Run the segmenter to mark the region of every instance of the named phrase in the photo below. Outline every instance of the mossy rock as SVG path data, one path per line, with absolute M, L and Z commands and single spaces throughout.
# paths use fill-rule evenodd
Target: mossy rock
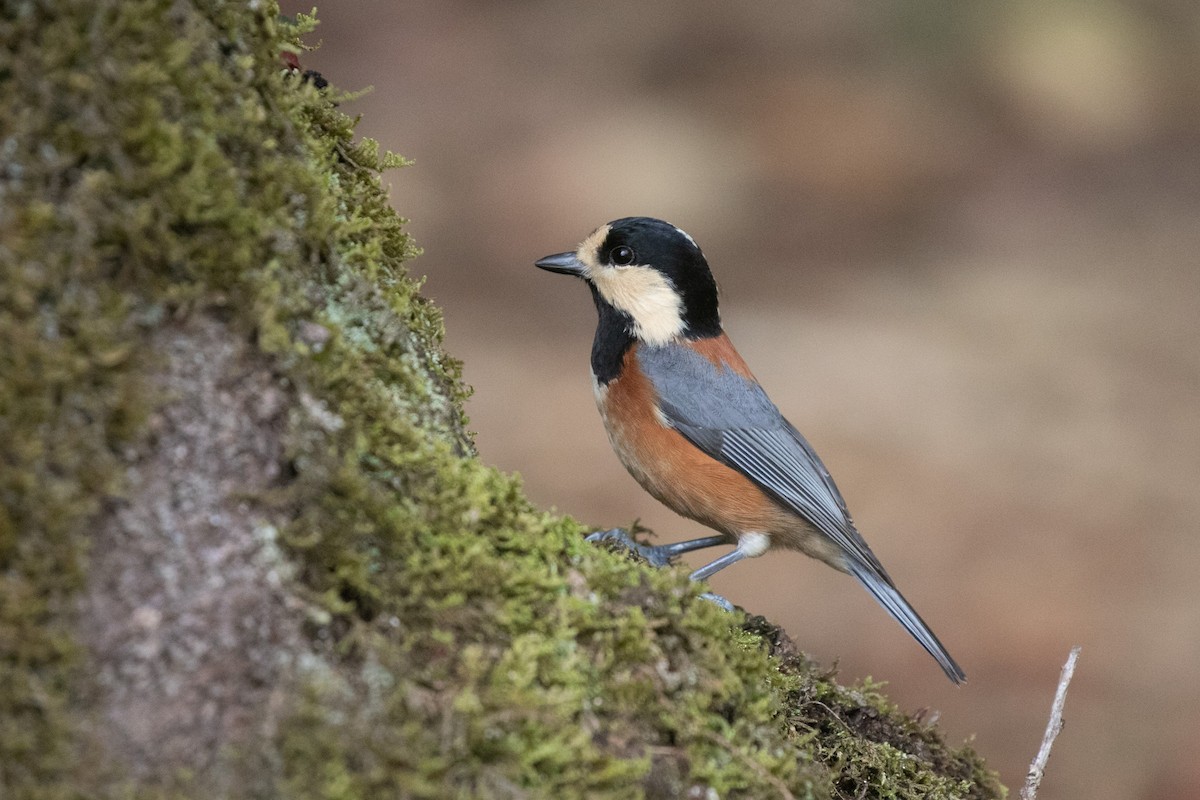
M 0 795 L 6 798 L 143 797 L 999 797 L 1004 791 L 970 748 L 949 749 L 935 731 L 899 714 L 874 687 L 843 688 L 788 646 L 775 628 L 707 604 L 679 570 L 660 571 L 582 542 L 580 524 L 532 507 L 516 479 L 479 463 L 466 431 L 459 366 L 441 350 L 442 320 L 403 265 L 416 252 L 380 185 L 380 172 L 403 161 L 360 140 L 329 94 L 284 65 L 316 21 L 283 19 L 271 2 L 6 2 L 0 15 L 0 746 Z

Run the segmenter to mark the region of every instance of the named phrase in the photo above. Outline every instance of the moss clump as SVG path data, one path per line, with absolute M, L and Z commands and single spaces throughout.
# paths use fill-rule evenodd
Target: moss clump
M 787 688 L 786 715 L 789 723 L 811 749 L 812 757 L 830 770 L 829 781 L 835 796 L 858 797 L 994 798 L 1006 796 L 1006 790 L 970 747 L 949 748 L 935 728 L 904 714 L 869 680 L 856 687 L 841 687 L 806 657 L 783 631 L 760 617 L 749 617 L 744 628 L 762 640 L 771 654 L 779 660 L 781 671 L 796 678 Z
M 158 356 L 147 347 L 154 330 L 191 314 L 215 316 L 269 359 L 280 388 L 297 401 L 284 436 L 289 480 L 260 499 L 288 520 L 280 540 L 296 567 L 291 591 L 306 600 L 308 650 L 290 654 L 291 685 L 275 736 L 249 744 L 239 763 L 270 767 L 250 785 L 296 797 L 673 796 L 712 789 L 720 796 L 997 796 L 998 788 L 969 751 L 948 751 L 933 732 L 903 721 L 873 689 L 843 690 L 797 657 L 781 668 L 760 633 L 737 628 L 676 571 L 657 571 L 581 542 L 579 524 L 532 508 L 515 479 L 478 463 L 465 433 L 459 365 L 441 351 L 442 319 L 403 265 L 416 252 L 388 203 L 378 173 L 401 160 L 352 137 L 353 124 L 321 92 L 281 68 L 280 52 L 297 50 L 312 19 L 282 20 L 273 4 L 135 0 L 113 3 L 6 4 L 0 30 L 0 510 L 0 791 L 15 798 L 153 794 L 155 785 L 189 786 L 185 776 L 157 783 L 94 767 L 86 674 L 96 668 L 75 642 L 70 611 L 85 578 L 89 523 L 122 489 L 124 444 L 153 447 L 142 422 L 162 399 L 144 388 Z

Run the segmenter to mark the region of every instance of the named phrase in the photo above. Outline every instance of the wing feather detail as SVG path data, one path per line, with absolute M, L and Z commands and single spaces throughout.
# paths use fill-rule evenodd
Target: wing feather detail
M 705 430 L 672 417 L 669 412 L 665 412 L 668 421 L 686 438 L 709 455 L 743 474 L 778 501 L 803 517 L 838 546 L 848 560 L 878 573 L 887 580 L 887 575 L 854 526 L 845 510 L 844 502 L 828 475 L 828 471 L 809 447 L 805 447 L 781 417 L 782 426 L 772 429 L 754 428 Z
M 935 635 L 898 590 L 853 524 L 844 500 L 824 464 L 804 437 L 785 419 L 756 382 L 710 360 L 680 343 L 657 348 L 639 348 L 636 356 L 655 389 L 664 421 L 706 454 L 742 474 L 785 507 L 801 516 L 838 547 L 844 558 L 841 567 L 856 577 L 888 612 L 937 660 L 949 678 L 956 683 L 964 682 L 966 676 Z

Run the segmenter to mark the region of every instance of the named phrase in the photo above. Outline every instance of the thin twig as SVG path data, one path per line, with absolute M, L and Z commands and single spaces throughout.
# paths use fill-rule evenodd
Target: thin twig
M 1054 741 L 1063 727 L 1063 712 L 1068 686 L 1072 678 L 1081 647 L 1076 645 L 1071 651 L 1063 667 L 1048 722 L 1039 751 L 1031 764 L 1025 784 L 1020 793 L 1022 800 L 1036 800 L 1037 794 Z

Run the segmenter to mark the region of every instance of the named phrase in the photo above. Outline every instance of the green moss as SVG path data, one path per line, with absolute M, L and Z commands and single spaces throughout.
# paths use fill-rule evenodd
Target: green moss
M 292 520 L 281 540 L 298 567 L 295 591 L 308 600 L 311 653 L 296 654 L 296 681 L 276 737 L 244 761 L 272 765 L 279 795 L 328 798 L 483 796 L 673 796 L 704 786 L 724 797 L 999 796 L 1000 788 L 969 750 L 948 751 L 934 732 L 904 719 L 871 687 L 843 690 L 797 655 L 768 653 L 769 630 L 747 629 L 702 599 L 679 571 L 657 571 L 582 542 L 578 523 L 533 508 L 516 479 L 478 463 L 465 430 L 459 365 L 441 351 L 442 321 L 404 265 L 417 252 L 387 201 L 378 173 L 401 162 L 370 141 L 352 142 L 353 122 L 317 90 L 280 69 L 279 52 L 299 50 L 313 19 L 281 20 L 272 5 L 143 1 L 106 4 L 19 4 L 0 21 L 0 268 L 0 787 L 13 797 L 103 796 L 97 768 L 89 767 L 83 656 L 72 639 L 69 609 L 85 577 L 87 523 L 121 488 L 121 447 L 142 435 L 142 421 L 157 400 L 141 388 L 154 363 L 143 347 L 151 330 L 187 314 L 217 314 L 269 356 L 283 386 L 297 399 L 285 437 L 291 483 L 264 500 Z
M 969 746 L 948 747 L 936 729 L 901 712 L 881 691 L 882 685 L 867 681 L 856 687 L 841 687 L 802 654 L 782 631 L 759 616 L 748 620 L 746 629 L 765 642 L 785 673 L 795 678 L 785 689 L 788 724 L 800 735 L 812 757 L 830 770 L 829 781 L 837 796 L 960 798 L 1004 797 L 1007 791 Z

